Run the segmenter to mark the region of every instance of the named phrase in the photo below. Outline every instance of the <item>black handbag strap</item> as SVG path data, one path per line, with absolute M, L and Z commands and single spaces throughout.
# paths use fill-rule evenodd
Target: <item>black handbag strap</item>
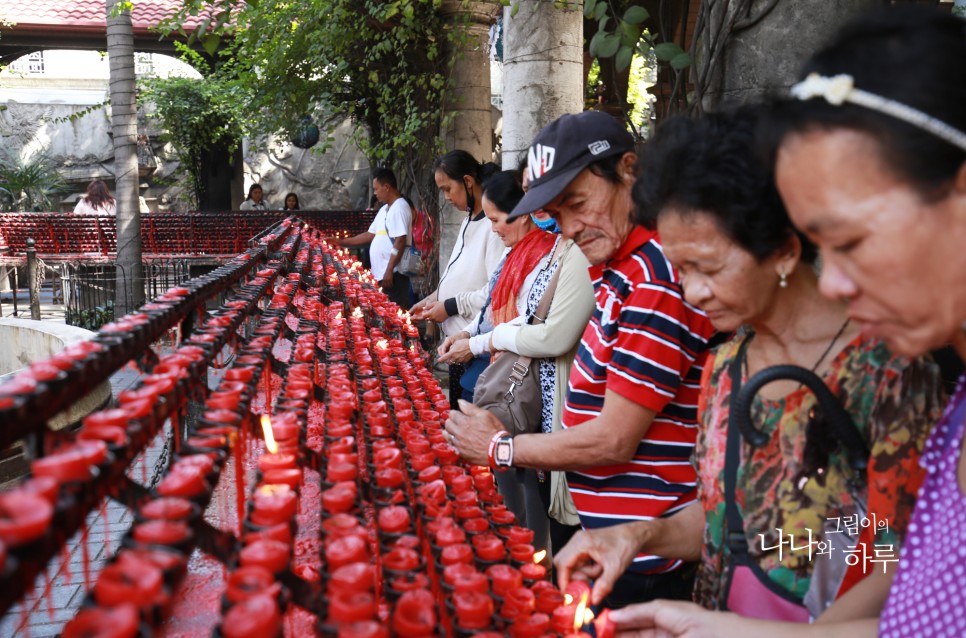
M 726 544 L 732 556 L 748 554 L 748 545 L 744 530 L 743 519 L 738 509 L 735 498 L 737 471 L 740 459 L 741 436 L 735 417 L 736 401 L 742 382 L 742 374 L 746 357 L 746 349 L 753 335 L 749 334 L 742 342 L 735 357 L 731 363 L 730 372 L 731 384 L 724 475 L 724 491 L 727 528 Z

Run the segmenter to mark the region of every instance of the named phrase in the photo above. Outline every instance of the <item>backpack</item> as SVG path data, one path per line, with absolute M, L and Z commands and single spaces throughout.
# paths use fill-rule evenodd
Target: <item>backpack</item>
M 424 276 L 430 269 L 431 254 L 434 246 L 435 232 L 433 220 L 425 211 L 412 207 L 412 223 L 411 227 L 412 241 L 411 247 L 404 254 L 400 264 L 400 271 L 409 276 Z

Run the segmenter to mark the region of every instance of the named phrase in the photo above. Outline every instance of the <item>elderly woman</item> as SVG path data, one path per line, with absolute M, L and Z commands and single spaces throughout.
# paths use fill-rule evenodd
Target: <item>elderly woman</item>
M 488 179 L 482 193 L 483 209 L 496 233 L 510 251 L 494 273 L 491 294 L 486 306 L 464 331 L 447 338 L 439 349 L 442 361 L 468 361 L 471 357 L 496 352 L 503 356 L 523 355 L 539 360 L 539 376 L 542 393 L 542 412 L 534 429 L 548 433 L 560 427 L 560 418 L 570 369 L 579 339 L 593 310 L 594 296 L 586 259 L 571 241 L 537 228 L 529 215 L 507 221 L 508 216 L 525 194 L 512 171 L 504 171 Z M 547 495 L 541 496 L 541 490 L 550 493 L 549 476 L 539 477 L 533 469 L 497 474 L 497 481 L 509 507 L 515 512 L 522 523 L 534 530 L 537 549 L 546 548 L 548 531 Z M 559 269 L 560 273 L 545 322 L 532 320 L 538 305 L 551 279 Z
M 948 343 L 966 361 L 966 290 L 961 280 L 966 264 L 966 66 L 966 24 L 934 9 L 902 6 L 855 20 L 807 65 L 805 75 L 812 77 L 793 88 L 793 99 L 778 111 L 776 180 L 793 222 L 821 247 L 824 266 L 820 282 L 823 294 L 847 304 L 848 315 L 867 335 L 884 340 L 893 350 L 914 357 Z M 887 596 L 888 582 L 864 600 L 856 600 L 852 591 L 812 626 L 779 625 L 701 611 L 692 605 L 663 601 L 637 606 L 612 615 L 626 636 L 812 636 L 831 637 L 962 636 L 966 631 L 966 617 L 961 613 L 966 582 L 963 555 L 966 540 L 966 455 L 962 454 L 966 385 L 962 377 L 957 391 L 927 443 L 921 460 L 928 473 L 913 514 L 898 570 Z
M 814 547 L 834 540 L 828 521 L 866 515 L 888 525 L 856 540 L 896 551 L 904 536 L 922 474 L 916 464 L 929 429 L 939 413 L 941 379 L 932 360 L 892 355 L 881 340 L 861 334 L 842 301 L 823 298 L 819 293 L 813 244 L 793 229 L 767 169 L 754 155 L 754 113 L 745 110 L 693 120 L 676 119 L 665 122 L 641 154 L 641 169 L 634 193 L 641 223 L 658 230 L 667 257 L 679 271 L 686 300 L 704 310 L 718 331 L 738 334 L 716 350 L 702 380 L 699 433 L 693 459 L 698 475 L 698 501 L 674 516 L 579 534 L 557 559 L 564 583 L 577 571 L 597 579 L 593 598 L 599 600 L 637 552 L 702 561 L 695 584 L 695 601 L 711 610 L 736 606 L 737 581 L 730 580 L 738 552 L 745 551 L 761 584 L 749 613 L 760 613 L 769 594 L 794 605 L 783 618 L 808 620 L 864 576 L 864 564 L 831 581 L 812 578 L 818 564 L 845 573 L 846 555 L 816 556 Z M 767 440 L 758 447 L 743 441 L 729 419 L 733 380 L 743 383 L 758 371 L 779 364 L 792 364 L 814 371 L 841 401 L 869 450 L 867 475 L 853 470 L 822 421 L 812 422 L 811 413 L 816 404 L 812 391 L 796 382 L 780 381 L 766 385 L 752 404 L 753 422 Z M 745 550 L 728 535 L 736 529 L 726 512 L 726 462 L 737 466 L 734 492 Z M 733 462 L 726 452 L 731 431 L 738 445 Z

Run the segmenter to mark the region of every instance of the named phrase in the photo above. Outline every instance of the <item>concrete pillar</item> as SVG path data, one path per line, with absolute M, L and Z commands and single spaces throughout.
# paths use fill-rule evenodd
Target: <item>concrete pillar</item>
M 447 56 L 455 58 L 451 72 L 452 86 L 442 105 L 443 115 L 454 115 L 451 126 L 443 132 L 447 150 L 464 149 L 482 162 L 491 161 L 493 153 L 493 128 L 491 114 L 490 62 L 488 49 L 489 29 L 500 9 L 499 0 L 444 0 L 440 9 L 441 14 L 451 27 L 465 29 L 465 41 L 459 49 L 446 51 Z M 459 226 L 465 214 L 441 200 L 441 221 L 440 272 L 444 268 L 456 241 Z
M 582 6 L 572 9 L 561 9 L 544 0 L 519 0 L 517 13 L 511 17 L 510 7 L 504 9 L 504 66 L 502 162 L 504 169 L 515 169 L 526 153 L 534 136 L 547 124 L 564 114 L 581 112 L 584 106 L 583 91 L 583 19 Z
M 797 0 L 793 2 L 779 2 L 760 20 L 748 27 L 736 30 L 725 48 L 718 71 L 718 75 L 704 99 L 704 108 L 709 110 L 725 104 L 750 102 L 790 87 L 808 58 L 825 43 L 838 28 L 855 15 L 882 4 L 880 0 L 842 0 L 838 2 L 823 0 Z M 771 0 L 753 0 L 749 15 L 754 16 L 765 6 L 771 4 Z M 712 14 L 711 24 L 718 24 L 721 16 Z
M 39 266 L 36 255 L 35 242 L 34 238 L 27 238 L 26 243 L 27 272 L 30 310 L 32 320 L 41 321 L 40 304 L 40 289 L 38 271 Z

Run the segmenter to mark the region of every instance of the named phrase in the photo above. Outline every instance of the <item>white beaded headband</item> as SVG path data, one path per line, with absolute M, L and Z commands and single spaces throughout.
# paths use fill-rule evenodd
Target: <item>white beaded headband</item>
M 966 151 L 966 133 L 959 130 L 919 110 L 893 100 L 856 88 L 852 76 L 843 73 L 832 77 L 823 76 L 813 73 L 790 89 L 790 96 L 800 100 L 807 100 L 817 97 L 824 98 L 829 104 L 837 106 L 847 102 L 889 115 L 926 131 Z

